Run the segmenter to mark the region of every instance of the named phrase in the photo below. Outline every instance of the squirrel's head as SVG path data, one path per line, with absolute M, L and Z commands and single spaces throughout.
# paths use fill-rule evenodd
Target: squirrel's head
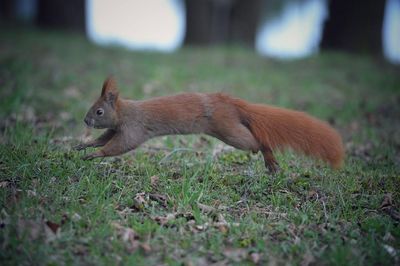
M 105 128 L 115 128 L 118 123 L 118 117 L 117 112 L 119 99 L 118 98 L 119 93 L 114 79 L 110 77 L 104 81 L 100 98 L 97 100 L 89 110 L 84 120 L 87 126 L 100 129 Z

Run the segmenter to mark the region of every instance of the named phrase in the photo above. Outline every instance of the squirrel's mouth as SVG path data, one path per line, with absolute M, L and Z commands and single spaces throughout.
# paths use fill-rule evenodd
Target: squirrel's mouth
M 85 124 L 89 127 L 94 127 L 94 120 L 92 119 L 88 119 L 87 116 L 84 120 Z

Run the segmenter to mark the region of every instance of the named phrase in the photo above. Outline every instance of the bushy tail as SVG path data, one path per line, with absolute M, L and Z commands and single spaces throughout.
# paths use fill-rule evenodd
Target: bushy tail
M 297 152 L 305 153 L 305 155 L 324 160 L 334 168 L 340 168 L 343 162 L 344 156 L 344 150 L 342 140 L 338 132 L 326 123 L 302 112 L 295 111 L 271 106 L 256 104 L 251 104 L 240 100 L 235 103 L 241 115 L 252 133 L 261 145 L 272 150 L 281 150 L 287 148 L 291 148 Z

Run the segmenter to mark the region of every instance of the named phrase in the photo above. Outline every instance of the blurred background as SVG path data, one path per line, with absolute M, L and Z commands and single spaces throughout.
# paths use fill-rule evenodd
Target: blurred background
M 337 50 L 381 56 L 393 64 L 400 64 L 400 0 L 357 0 L 353 1 L 337 0 L 171 0 L 153 0 L 149 1 L 133 0 L 120 0 L 116 2 L 104 0 L 0 0 L 0 20 L 7 22 L 30 24 L 43 28 L 65 29 L 84 33 L 93 42 L 102 45 L 117 45 L 136 50 L 155 50 L 165 52 L 173 51 L 187 45 L 210 46 L 208 45 L 235 44 L 244 45 L 256 50 L 260 55 L 287 59 L 307 57 L 318 52 L 322 49 Z

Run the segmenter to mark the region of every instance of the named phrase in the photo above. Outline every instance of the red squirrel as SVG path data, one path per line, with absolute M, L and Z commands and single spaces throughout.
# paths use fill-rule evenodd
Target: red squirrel
M 254 153 L 261 151 L 267 169 L 272 172 L 277 172 L 279 166 L 273 155 L 274 151 L 289 148 L 317 159 L 321 159 L 329 164 L 333 168 L 340 168 L 343 162 L 344 150 L 341 138 L 337 131 L 327 124 L 305 113 L 267 105 L 250 103 L 244 100 L 232 97 L 223 93 L 186 93 L 138 101 L 121 99 L 114 78 L 109 78 L 104 81 L 100 98 L 95 102 L 86 115 L 84 121 L 88 127 L 100 129 L 107 129 L 101 136 L 94 140 L 77 146 L 77 151 L 90 147 L 103 147 L 96 151 L 83 157 L 84 160 L 102 157 L 120 155 L 134 149 L 149 139 L 158 136 L 180 134 L 206 134 L 216 138 L 238 149 L 250 151 Z

